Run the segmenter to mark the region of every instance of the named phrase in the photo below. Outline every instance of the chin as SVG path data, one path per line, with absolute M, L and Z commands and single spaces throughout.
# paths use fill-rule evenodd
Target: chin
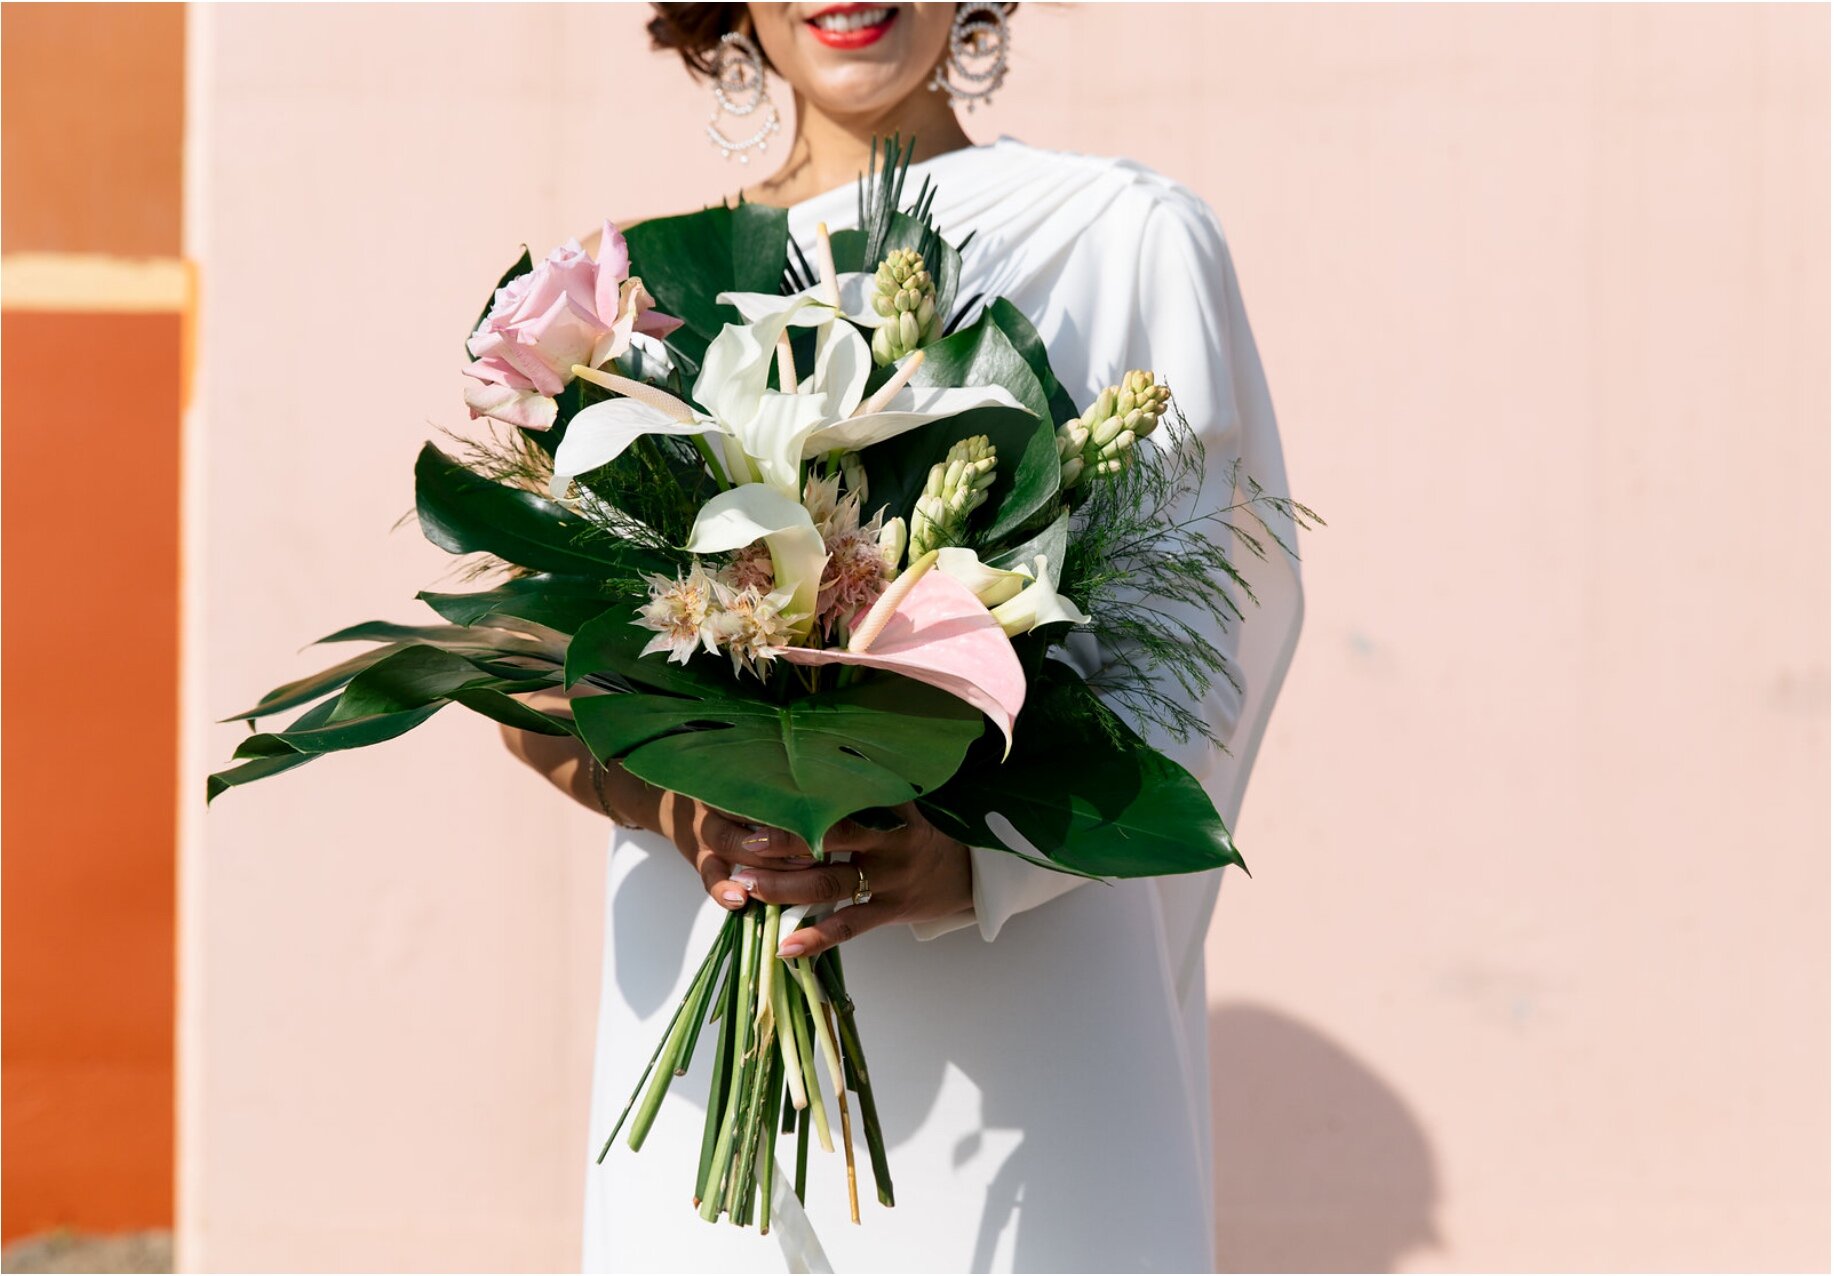
M 875 114 L 891 109 L 923 85 L 946 47 L 953 5 L 818 3 L 753 6 L 759 36 L 779 72 L 826 113 L 838 116 Z
M 810 76 L 802 90 L 806 97 L 827 114 L 838 117 L 875 115 L 892 109 L 907 97 L 915 86 L 899 67 L 853 64 L 820 69 Z

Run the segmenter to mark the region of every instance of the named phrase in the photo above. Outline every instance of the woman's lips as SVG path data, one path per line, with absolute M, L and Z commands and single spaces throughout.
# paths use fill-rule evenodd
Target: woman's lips
M 815 39 L 827 47 L 848 50 L 863 48 L 876 42 L 888 32 L 897 17 L 896 9 L 886 6 L 856 4 L 843 4 L 824 9 L 805 23 Z

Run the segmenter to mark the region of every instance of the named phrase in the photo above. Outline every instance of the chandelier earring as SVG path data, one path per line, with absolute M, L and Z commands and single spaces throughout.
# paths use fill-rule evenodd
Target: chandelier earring
M 968 3 L 958 5 L 950 33 L 949 56 L 937 68 L 930 85 L 931 91 L 947 91 L 952 108 L 965 107 L 971 113 L 977 104 L 987 103 L 1004 82 L 1010 45 L 1010 33 L 1006 5 L 999 3 Z
M 714 62 L 713 93 L 716 105 L 706 127 L 709 140 L 729 160 L 736 154 L 741 163 L 748 163 L 752 151 L 762 154 L 768 147 L 770 137 L 779 131 L 780 123 L 776 107 L 770 100 L 763 57 L 756 43 L 742 32 L 732 31 L 722 35 Z M 762 109 L 765 113 L 761 122 L 748 137 L 730 138 L 720 127 L 722 113 L 741 118 L 753 115 Z

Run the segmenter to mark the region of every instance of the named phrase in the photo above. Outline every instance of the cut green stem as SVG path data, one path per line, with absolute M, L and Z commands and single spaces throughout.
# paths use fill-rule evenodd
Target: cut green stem
M 700 974 L 709 968 L 724 948 L 733 921 L 729 917 L 704 961 L 701 970 L 678 1006 L 663 1037 L 659 1042 L 630 1097 L 596 1158 L 598 1164 L 603 1162 L 624 1123 L 643 1091 L 646 1083 L 674 1033 L 674 1028 L 686 1010 L 699 985 Z
M 727 940 L 727 929 L 723 926 L 721 934 L 697 973 L 688 995 L 671 1025 L 647 1092 L 633 1122 L 627 1142 L 632 1151 L 640 1151 L 672 1081 L 684 1069 L 679 1063 L 692 1028 L 700 1022 L 712 991 L 717 959 L 723 955 Z
M 733 1047 L 728 1063 L 730 1083 L 713 1158 L 715 1175 L 725 1172 L 728 1179 L 734 1137 L 742 1101 L 752 1016 L 751 1006 L 760 909 L 748 906 L 739 913 L 742 940 L 738 968 L 737 994 L 731 1006 Z M 701 1217 L 710 1223 L 719 1217 L 726 1194 L 715 1188 L 705 1193 L 700 1206 Z
M 806 1185 L 809 1143 L 810 1122 L 810 1109 L 804 1109 L 798 1116 L 796 1165 L 794 1183 L 794 1191 L 799 1203 L 806 1203 Z
M 816 966 L 825 988 L 838 1013 L 838 1030 L 859 1103 L 862 1128 L 872 1165 L 878 1199 L 888 1208 L 895 1204 L 889 1165 L 867 1063 L 854 1014 L 854 1006 L 846 989 L 839 950 L 832 949 L 817 956 Z
M 825 1102 L 819 1086 L 812 1043 L 812 1017 L 800 984 L 792 981 L 785 981 L 792 1005 L 792 1014 L 808 1107 L 804 1110 L 812 1113 L 816 1134 L 823 1150 L 829 1152 L 834 1150 L 827 1119 Z
M 728 945 L 730 958 L 720 996 L 718 1012 L 720 1023 L 716 1043 L 694 1201 L 697 1207 L 719 1191 L 719 1166 L 713 1157 L 725 1107 L 725 1081 L 732 1054 L 733 1026 L 736 1020 L 737 972 L 739 957 L 736 949 Z

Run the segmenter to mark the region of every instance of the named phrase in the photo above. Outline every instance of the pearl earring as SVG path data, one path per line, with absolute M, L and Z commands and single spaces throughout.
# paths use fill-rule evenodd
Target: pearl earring
M 769 97 L 762 54 L 751 37 L 733 30 L 723 35 L 715 59 L 713 89 L 716 106 L 706 127 L 709 140 L 729 161 L 736 153 L 741 164 L 748 163 L 752 150 L 761 154 L 767 149 L 769 138 L 781 128 L 777 110 Z M 722 112 L 737 117 L 749 116 L 761 108 L 767 112 L 762 124 L 750 135 L 741 139 L 730 138 L 719 128 Z
M 930 84 L 931 91 L 947 91 L 952 108 L 965 104 L 970 114 L 977 104 L 987 103 L 1004 82 L 1010 45 L 1010 33 L 1005 4 L 997 3 L 970 3 L 959 5 L 951 28 L 949 57 L 938 67 Z

